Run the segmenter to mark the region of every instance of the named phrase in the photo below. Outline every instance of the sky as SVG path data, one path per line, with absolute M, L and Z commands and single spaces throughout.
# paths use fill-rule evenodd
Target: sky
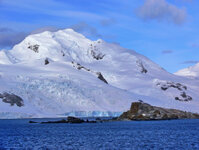
M 0 49 L 11 49 L 16 44 L 20 42 L 28 35 L 38 33 L 45 31 L 56 31 L 60 29 L 71 28 L 80 33 L 93 40 L 102 39 L 108 42 L 117 43 L 126 48 L 131 49 L 147 57 L 167 70 L 172 73 L 189 66 L 193 65 L 199 61 L 199 12 L 198 8 L 199 4 L 199 0 L 0 0 Z

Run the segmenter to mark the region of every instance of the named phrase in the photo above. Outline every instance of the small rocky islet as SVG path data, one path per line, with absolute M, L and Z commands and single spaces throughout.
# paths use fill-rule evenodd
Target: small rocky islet
M 86 120 L 75 117 L 70 116 L 68 117 L 66 118 L 68 119 L 63 119 L 55 121 L 51 121 L 41 122 L 29 121 L 29 123 L 37 123 L 46 124 L 61 123 L 68 123 L 73 124 L 88 123 L 94 123 L 101 122 L 103 121 L 99 118 L 96 118 L 96 120 L 91 120 L 91 121 L 87 119 Z
M 101 123 L 111 121 L 141 121 L 160 120 L 165 120 L 184 119 L 199 119 L 199 114 L 195 113 L 188 112 L 175 109 L 170 109 L 154 106 L 140 101 L 138 102 L 134 102 L 131 104 L 131 108 L 127 112 L 121 113 L 123 114 L 116 118 L 103 120 L 104 119 L 96 118 L 96 120 L 89 121 L 91 120 L 86 120 L 75 117 L 70 116 L 65 119 L 60 120 L 56 121 L 38 122 L 33 121 L 29 121 L 29 123 L 39 123 L 43 124 L 60 123 L 69 123 L 73 124 L 73 123 L 77 124 L 84 123 Z

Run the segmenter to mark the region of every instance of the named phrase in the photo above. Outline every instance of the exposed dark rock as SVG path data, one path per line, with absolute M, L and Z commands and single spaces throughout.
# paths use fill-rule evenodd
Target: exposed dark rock
M 98 79 L 99 79 L 107 84 L 108 84 L 108 83 L 101 73 L 102 72 L 96 72 L 92 71 L 89 69 L 83 66 L 78 63 L 76 63 L 72 61 L 71 63 L 73 64 L 73 67 L 77 68 L 79 70 L 83 69 L 83 70 L 94 73 L 97 75 Z
M 142 62 L 141 61 L 137 61 L 137 63 L 141 70 L 139 71 L 142 73 L 147 73 L 148 71 L 144 66 Z
M 71 123 L 84 123 L 85 121 L 79 118 L 69 116 L 67 119 L 68 122 Z
M 199 114 L 192 113 L 174 109 L 169 109 L 153 106 L 150 105 L 146 103 L 140 102 L 133 102 L 129 111 L 123 113 L 118 119 L 119 120 L 162 120 L 179 119 L 199 119 Z
M 15 103 L 18 107 L 20 107 L 24 106 L 24 103 L 22 98 L 14 94 L 10 94 L 5 92 L 6 93 L 0 94 L 0 98 L 1 98 L 3 102 L 8 103 L 12 106 L 14 106 Z
M 166 90 L 170 88 L 175 88 L 179 90 L 180 91 L 184 90 L 182 89 L 187 90 L 187 87 L 179 83 L 169 82 L 165 82 L 167 83 L 159 83 L 156 85 L 161 85 L 161 89 L 164 90 Z
M 96 117 L 96 121 L 101 121 L 102 119 L 98 117 L 97 119 Z
M 36 53 L 40 52 L 39 51 L 39 45 L 38 44 L 32 45 L 28 46 L 28 48 L 32 50 Z
M 103 59 L 104 58 L 105 54 L 99 53 L 98 54 L 93 50 L 91 50 L 91 54 L 94 59 L 99 60 Z
M 176 89 L 182 93 L 180 95 L 175 97 L 175 100 L 182 101 L 186 101 L 184 102 L 188 101 L 191 101 L 192 99 L 192 97 L 186 94 L 187 87 L 183 85 L 180 83 L 169 82 L 163 83 L 160 82 L 155 85 L 160 86 L 160 88 L 164 91 L 169 90 L 167 89 L 172 88 Z
M 45 65 L 48 65 L 50 63 L 47 57 L 45 60 Z
M 82 119 L 70 116 L 66 118 L 68 119 L 67 120 L 63 119 L 62 120 L 54 121 L 40 122 L 43 124 L 48 124 L 63 123 L 70 123 L 74 124 L 89 123 L 97 123 L 97 121 L 88 121 L 90 120 L 85 121 Z M 31 123 L 33 122 L 28 122 Z
M 175 100 L 179 100 L 180 101 L 179 97 L 175 97 Z
M 185 92 L 184 92 L 180 95 L 184 98 L 188 97 L 187 96 Z
M 86 123 L 96 123 L 98 122 L 93 120 L 94 121 L 89 121 L 87 118 Z M 101 122 L 101 120 L 97 121 L 100 122 Z
M 29 121 L 29 123 L 39 123 L 34 121 L 33 121 Z
M 100 72 L 95 73 L 97 74 L 99 79 L 107 84 L 108 84 L 108 83 Z
M 166 87 L 162 87 L 160 88 L 165 91 L 169 88 Z
M 100 60 L 104 58 L 105 56 L 105 54 L 102 54 L 99 50 L 96 45 L 91 44 L 90 47 L 90 53 L 93 58 L 97 60 Z M 98 43 L 101 43 L 99 40 Z
M 67 120 L 63 119 L 58 121 L 53 121 L 41 122 L 43 124 L 58 123 L 69 123 Z
M 83 66 L 78 63 L 76 63 L 72 61 L 73 67 L 77 68 L 79 70 L 84 69 L 85 71 L 89 71 L 91 70 Z
M 64 51 L 61 51 L 63 58 L 65 55 Z

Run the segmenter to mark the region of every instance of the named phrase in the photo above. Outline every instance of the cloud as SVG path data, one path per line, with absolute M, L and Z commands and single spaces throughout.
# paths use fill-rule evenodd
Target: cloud
M 102 37 L 102 35 L 98 33 L 97 29 L 84 22 L 80 22 L 76 24 L 75 24 L 69 27 L 71 28 L 75 31 L 80 33 L 88 37 L 97 38 L 95 37 L 100 38 Z
M 199 46 L 199 41 L 196 41 L 189 44 L 189 45 L 194 48 L 198 48 Z
M 116 41 L 110 43 L 120 46 L 120 43 L 118 42 L 114 42 Z
M 9 32 L 14 31 L 12 29 L 4 27 L 3 27 L 1 28 L 0 29 L 0 33 Z
M 112 19 L 114 18 L 110 18 L 108 19 L 104 19 L 100 21 L 100 24 L 104 27 L 106 27 L 112 25 L 116 23 L 116 20 Z
M 176 0 L 174 1 L 181 2 L 193 2 L 193 0 Z
M 174 5 L 173 5 L 169 3 L 164 0 L 145 0 L 144 4 L 139 8 L 138 8 L 137 12 L 137 16 L 142 19 L 144 20 L 148 20 L 165 21 L 170 22 L 178 25 L 183 24 L 186 20 L 187 13 L 186 12 L 185 8 L 179 8 Z
M 199 59 L 198 61 L 196 60 L 188 60 L 190 61 L 185 61 L 181 63 L 184 64 L 195 64 L 199 62 Z
M 59 30 L 59 28 L 48 26 L 44 26 L 46 27 L 42 27 L 32 31 L 31 34 L 36 34 L 41 33 L 47 31 L 49 31 L 54 32 Z
M 171 50 L 165 50 L 161 52 L 163 53 L 161 54 L 170 54 L 174 52 Z
M 18 32 L 13 30 L 9 28 L 0 28 L 0 48 L 2 48 L 11 47 L 20 42 L 27 36 L 27 33 L 23 32 Z

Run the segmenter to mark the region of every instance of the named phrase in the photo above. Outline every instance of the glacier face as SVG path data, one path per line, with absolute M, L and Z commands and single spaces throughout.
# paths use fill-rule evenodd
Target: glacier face
M 0 51 L 0 94 L 7 93 L 16 95 L 23 99 L 24 106 L 10 105 L 17 100 L 10 98 L 6 102 L 5 98 L 0 98 L 0 118 L 12 118 L 45 117 L 60 117 L 68 115 L 93 116 L 115 116 L 129 109 L 131 102 L 142 100 L 152 105 L 170 108 L 174 108 L 194 112 L 199 112 L 199 102 L 198 97 L 199 81 L 177 76 L 169 73 L 147 58 L 139 54 L 134 51 L 123 48 L 118 45 L 107 43 L 103 40 L 91 41 L 80 34 L 75 32 L 71 29 L 67 29 L 56 32 L 45 32 L 29 36 L 23 41 L 8 51 Z

